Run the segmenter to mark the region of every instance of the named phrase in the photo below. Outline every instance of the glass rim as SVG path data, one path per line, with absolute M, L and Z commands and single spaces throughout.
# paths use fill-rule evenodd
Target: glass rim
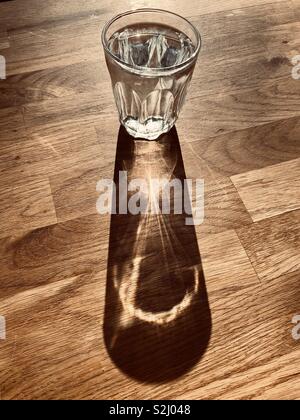
M 130 71 L 137 72 L 142 72 L 146 70 L 146 74 L 153 75 L 164 74 L 169 72 L 173 72 L 186 67 L 194 61 L 197 57 L 199 53 L 201 48 L 202 42 L 201 36 L 199 30 L 187 19 L 178 14 L 163 9 L 155 8 L 137 8 L 139 9 L 130 10 L 116 15 L 107 22 L 104 26 L 102 30 L 101 37 L 103 47 L 105 51 L 111 58 L 122 66 Z M 131 64 L 127 63 L 116 56 L 109 50 L 107 43 L 106 35 L 109 28 L 114 22 L 123 17 L 129 15 L 143 12 L 162 13 L 172 15 L 186 22 L 190 26 L 194 33 L 196 37 L 197 43 L 195 50 L 191 56 L 186 60 L 179 64 L 167 67 L 160 68 L 158 67 L 150 68 L 139 66 L 135 66 Z

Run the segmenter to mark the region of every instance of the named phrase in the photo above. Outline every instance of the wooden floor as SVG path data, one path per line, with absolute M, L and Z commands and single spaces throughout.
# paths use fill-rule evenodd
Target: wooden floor
M 0 53 L 7 62 L 7 80 L 0 80 L 0 315 L 6 319 L 6 340 L 0 340 L 0 399 L 300 399 L 300 342 L 292 338 L 292 318 L 300 312 L 300 81 L 292 78 L 292 57 L 300 54 L 300 1 L 236 0 L 166 0 L 163 7 L 190 18 L 203 34 L 203 46 L 185 107 L 174 130 L 159 143 L 133 142 L 119 126 L 100 41 L 100 31 L 105 21 L 118 12 L 142 6 L 160 7 L 159 0 L 63 0 L 15 0 L 0 3 Z M 205 178 L 205 222 L 197 227 L 186 227 L 181 216 L 142 220 L 138 217 L 98 215 L 96 211 L 96 184 L 99 179 L 116 177 L 119 170 L 129 166 L 135 174 L 141 174 L 145 169 L 163 171 L 164 164 L 172 164 L 179 177 Z M 184 308 L 179 306 L 183 295 L 182 284 L 188 285 Z

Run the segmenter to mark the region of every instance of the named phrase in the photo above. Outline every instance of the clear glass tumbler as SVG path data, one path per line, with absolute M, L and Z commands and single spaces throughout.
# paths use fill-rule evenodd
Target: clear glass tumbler
M 104 26 L 102 37 L 106 60 L 112 83 L 113 91 L 119 114 L 120 121 L 130 135 L 134 137 L 153 140 L 171 129 L 177 119 L 183 104 L 201 46 L 201 38 L 197 29 L 185 18 L 167 11 L 156 9 L 140 9 L 126 12 L 115 17 Z

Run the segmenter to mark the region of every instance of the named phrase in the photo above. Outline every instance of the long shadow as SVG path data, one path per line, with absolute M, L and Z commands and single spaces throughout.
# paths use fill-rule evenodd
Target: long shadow
M 116 213 L 111 218 L 104 324 L 104 337 L 108 353 L 117 367 L 127 375 L 143 382 L 164 382 L 172 380 L 186 373 L 201 359 L 207 348 L 211 333 L 211 316 L 198 246 L 194 226 L 186 225 L 184 214 L 162 214 L 161 212 L 141 214 L 120 214 Z M 155 142 L 139 141 L 130 137 L 122 126 L 119 131 L 114 177 L 117 188 L 117 210 L 119 203 L 119 171 L 127 171 L 128 183 L 133 179 L 140 178 L 146 180 L 167 178 L 185 180 L 185 173 L 178 136 L 175 128 Z M 148 201 L 153 200 L 153 194 L 148 193 Z

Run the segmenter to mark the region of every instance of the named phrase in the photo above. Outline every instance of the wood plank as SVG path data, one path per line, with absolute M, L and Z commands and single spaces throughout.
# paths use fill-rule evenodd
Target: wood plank
M 214 11 L 213 13 L 202 15 L 195 11 L 195 17 L 188 17 L 193 21 L 198 21 L 201 27 L 201 30 L 205 38 L 215 39 L 215 37 L 220 38 L 231 36 L 239 36 L 251 32 L 255 28 L 257 28 L 257 32 L 264 34 L 263 33 L 275 26 L 297 21 L 297 17 L 295 16 L 293 4 L 289 1 L 280 1 L 276 2 L 272 2 L 257 4 L 248 4 L 245 8 L 243 3 L 241 2 L 234 8 L 230 10 L 226 10 Z M 217 31 L 216 35 L 211 29 L 212 25 Z
M 214 235 L 203 236 L 198 234 L 204 272 L 206 277 L 209 296 L 213 296 L 217 292 L 226 294 L 230 294 L 232 291 L 242 289 L 252 285 L 256 285 L 260 284 L 259 280 L 235 231 L 230 230 Z
M 9 43 L 8 35 L 6 29 L 1 28 L 0 31 L 0 50 L 5 50 L 3 49 L 9 48 L 10 44 Z
M 299 229 L 300 214 L 299 210 L 292 212 L 258 222 L 246 228 L 241 228 L 237 230 L 238 235 L 258 275 L 263 282 L 289 273 L 295 273 L 299 274 L 300 265 L 299 256 L 300 238 L 299 240 L 300 227 Z
M 300 18 L 300 4 L 299 0 L 292 0 L 292 2 L 296 16 L 299 18 Z
M 84 152 L 84 150 L 99 144 L 96 128 L 92 125 L 88 126 L 82 124 L 80 119 L 79 123 L 70 121 L 71 122 L 61 121 L 58 117 L 58 121 L 52 122 L 49 117 L 44 125 L 26 124 L 26 130 L 30 139 L 37 144 L 39 143 L 45 147 L 45 150 L 43 154 L 40 158 L 41 160 L 47 157 L 47 153 L 52 157 L 56 156 L 68 158 L 68 155 L 76 154 L 76 152 Z M 82 121 L 84 121 L 84 117 L 83 115 Z
M 266 168 L 234 176 L 231 179 L 251 216 L 253 221 L 257 221 L 274 216 L 300 208 L 300 159 L 295 160 L 271 166 Z
M 103 53 L 99 37 L 101 26 L 103 26 L 103 20 L 89 16 L 81 19 L 57 21 L 57 23 L 44 23 L 40 26 L 34 27 L 29 30 L 26 26 L 20 29 L 8 30 L 10 42 L 10 48 L 6 50 L 7 64 L 7 75 L 32 72 L 53 67 L 59 67 L 73 64 L 88 60 L 103 59 Z M 64 41 L 68 38 L 68 42 Z
M 76 278 L 86 274 L 90 274 L 95 270 L 106 272 L 107 245 L 109 230 L 109 218 L 98 215 L 80 218 L 66 223 L 54 224 L 27 231 L 2 239 L 1 244 L 1 299 L 27 290 L 61 281 L 67 278 Z M 45 259 L 47 260 L 47 271 L 44 267 Z
M 43 175 L 46 172 L 49 177 L 53 176 L 60 171 L 72 172 L 76 166 L 76 164 L 81 171 L 88 171 L 90 167 L 98 164 L 100 169 L 102 167 L 101 150 L 98 144 L 73 153 L 69 155 L 54 155 L 47 158 L 38 152 L 36 155 L 31 155 L 30 150 L 28 152 L 28 159 L 34 158 L 32 162 L 18 163 L 20 159 L 16 159 L 12 160 L 11 165 L 5 168 L 5 164 L 3 164 L 2 173 L 3 180 L 8 184 L 12 184 L 16 187 L 20 186 L 24 181 L 29 182 L 36 177 Z M 38 156 L 45 158 L 38 162 Z M 8 155 L 9 158 L 13 159 L 12 155 Z M 47 151 L 45 148 L 44 153 Z
M 18 301 L 18 305 L 12 305 L 13 297 L 0 302 L 1 311 L 6 317 L 8 328 L 8 339 L 1 344 L 1 397 L 12 399 L 30 399 L 34 396 L 39 399 L 42 395 L 38 389 L 43 382 L 46 398 L 56 398 L 58 393 L 64 393 L 63 389 L 67 389 L 71 374 L 73 384 L 76 388 L 83 379 L 72 375 L 75 359 L 77 367 L 84 375 L 84 382 L 88 382 L 96 374 L 100 375 L 102 370 L 99 360 L 99 354 L 104 360 L 104 352 L 99 350 L 101 331 L 101 311 L 98 304 L 103 298 L 103 287 L 97 287 L 97 293 L 95 289 L 95 282 L 101 285 L 101 277 L 90 274 L 82 274 L 72 278 L 66 278 L 53 284 L 47 284 L 43 286 L 29 289 L 25 292 L 20 292 L 14 296 Z M 80 315 L 76 309 L 78 304 L 88 306 L 91 310 Z M 28 351 L 31 355 L 29 365 L 26 363 Z M 70 322 L 76 325 L 75 329 L 70 329 Z M 32 344 L 36 347 L 36 352 L 31 352 Z M 49 317 L 49 310 L 52 306 L 52 317 Z M 69 356 L 67 360 L 64 355 L 67 350 Z M 92 327 L 85 328 L 92 320 Z M 61 366 L 65 366 L 65 371 L 61 370 Z M 26 372 L 23 370 L 26 364 Z
M 300 25 L 297 17 L 297 22 L 291 22 L 287 24 L 279 24 L 269 28 L 264 35 L 264 39 L 266 44 L 266 47 L 269 53 L 269 64 L 272 65 L 272 60 L 279 62 L 280 58 L 283 63 L 285 58 L 291 59 L 295 54 L 296 56 L 299 50 L 300 38 Z M 277 71 L 276 66 L 273 65 L 273 69 Z M 273 54 L 275 50 L 276 54 Z
M 92 158 L 88 167 L 78 166 L 72 170 L 60 172 L 59 174 L 53 175 L 50 179 L 51 185 L 58 221 L 63 221 L 70 220 L 77 217 L 97 213 L 96 204 L 99 194 L 96 190 L 97 182 L 103 179 L 112 179 L 113 173 L 113 160 L 111 154 L 106 160 L 101 152 L 98 159 Z M 99 152 L 103 150 L 99 148 Z
M 1 82 L 0 87 L 0 107 L 6 108 L 10 106 L 22 105 L 28 103 L 57 98 L 64 98 L 70 96 L 76 97 L 80 93 L 99 91 L 105 87 L 102 84 L 104 75 L 108 80 L 108 73 L 101 74 L 98 61 L 96 62 L 87 62 L 71 65 L 51 68 L 39 71 L 26 73 L 12 76 L 8 76 L 6 80 Z
M 222 11 L 231 11 L 234 9 L 239 9 L 243 8 L 247 9 L 252 6 L 262 5 L 271 3 L 267 0 L 249 0 L 246 4 L 240 0 L 225 0 L 221 2 L 214 0 L 208 3 L 204 0 L 196 1 L 198 0 L 192 0 L 188 5 L 181 2 L 176 3 L 176 11 L 174 8 L 174 4 L 172 0 L 166 0 L 165 5 L 166 10 L 170 10 L 180 14 L 184 16 L 192 16 L 196 14 L 201 15 L 219 12 Z M 150 7 L 159 8 L 160 4 L 159 0 L 135 0 L 138 7 Z M 270 2 L 273 3 L 282 2 L 282 0 L 277 0 Z
M 92 164 L 96 162 L 101 163 L 101 150 L 95 128 L 87 126 L 83 128 L 78 123 L 61 123 L 29 128 L 16 134 L 13 130 L 7 130 L 5 136 L 0 143 L 0 172 L 2 177 L 2 181 L 15 186 L 19 186 L 25 179 L 29 181 L 37 176 L 46 174 L 50 176 L 56 174 L 60 171 L 67 171 L 79 164 L 81 168 L 87 168 Z
M 31 0 L 31 7 L 25 10 L 21 5 L 15 5 L 8 3 L 4 3 L 1 7 L 3 13 L 2 20 L 11 28 L 21 27 L 27 25 L 36 25 L 46 21 L 49 22 L 58 21 L 62 19 L 75 19 L 79 16 L 86 15 L 102 16 L 106 20 L 110 18 L 115 14 L 128 10 L 144 7 L 160 8 L 159 0 L 135 0 L 131 1 L 123 0 L 116 0 L 113 4 L 108 0 L 102 0 L 100 4 L 98 0 L 91 0 L 87 1 L 83 4 L 80 0 L 66 0 L 63 6 L 58 0 L 48 0 L 46 6 L 41 8 L 38 0 Z M 199 1 L 195 0 L 191 1 L 187 4 L 181 2 L 177 2 L 175 11 L 173 0 L 167 0 L 164 6 L 166 10 L 172 10 L 184 16 L 191 16 L 195 14 L 203 14 L 214 13 L 220 11 L 235 9 L 246 6 L 239 0 L 225 0 L 221 2 L 214 0 L 208 3 L 204 0 Z M 246 8 L 250 6 L 268 4 L 270 0 L 248 0 Z M 273 0 L 272 3 L 281 2 L 283 0 Z
M 262 168 L 279 163 L 295 159 L 300 157 L 300 145 L 298 140 L 300 133 L 300 119 L 297 117 L 281 120 L 276 122 L 217 136 L 193 142 L 182 147 L 184 153 L 191 148 L 191 152 L 189 152 L 187 157 L 192 163 L 187 170 L 193 175 L 209 179 L 226 177 Z M 190 139 L 186 136 L 182 136 L 181 141 Z
M 299 293 L 294 293 L 300 278 L 297 272 L 268 281 L 259 286 L 233 292 L 226 296 L 221 290 L 211 304 L 214 317 L 214 332 L 208 353 L 196 372 L 183 384 L 186 388 L 177 398 L 243 399 L 256 399 L 271 398 L 273 394 L 280 399 L 290 399 L 298 397 L 298 391 L 292 392 L 287 384 L 292 384 L 295 377 L 294 372 L 298 372 L 297 362 L 298 358 L 298 344 L 292 337 L 292 318 L 298 312 Z M 218 372 L 222 372 L 219 376 L 215 376 L 215 367 L 210 366 L 210 350 L 219 362 Z M 218 338 L 222 335 L 231 342 L 218 343 Z M 209 367 L 212 371 L 213 381 L 206 380 Z M 233 325 L 236 325 L 235 317 L 240 317 L 240 327 L 236 330 Z M 235 356 L 239 361 L 237 365 L 233 362 Z M 232 359 L 232 367 L 228 366 Z M 225 335 L 220 332 L 226 330 Z M 279 390 L 283 393 L 280 397 Z
M 38 103 L 29 104 L 24 106 L 24 116 L 26 127 L 38 126 L 48 124 L 53 124 L 75 122 L 79 123 L 82 127 L 86 125 L 96 124 L 99 120 L 99 115 L 105 115 L 109 116 L 113 111 L 116 116 L 115 105 L 112 100 L 112 94 L 111 90 L 105 89 L 103 87 L 103 91 L 97 91 L 92 94 L 90 93 L 83 93 L 76 96 L 76 100 L 72 97 L 60 98 L 42 101 Z
M 298 380 L 294 373 L 297 368 L 300 352 L 296 349 L 295 351 L 281 357 L 269 361 L 262 365 L 247 371 L 247 381 L 245 381 L 245 373 L 242 372 L 220 380 L 203 389 L 203 395 L 211 395 L 211 399 L 220 400 L 250 400 L 289 400 L 298 399 L 298 393 L 297 388 L 298 384 Z M 187 393 L 182 393 L 178 398 L 184 400 L 195 399 L 196 395 L 194 391 Z M 262 391 L 256 392 L 257 384 Z
M 6 187 L 1 186 L 0 192 L 1 202 L 1 212 L 0 216 L 2 221 L 0 228 L 0 236 L 2 238 L 15 233 L 53 224 L 57 221 L 50 187 L 49 180 L 44 178 L 35 180 L 35 182 L 25 183 L 21 186 L 16 188 Z
M 246 93 L 209 98 L 199 98 L 195 96 L 189 98 L 182 111 L 178 123 L 179 136 L 184 138 L 189 142 L 215 136 L 226 133 L 265 124 L 287 118 L 299 116 L 299 104 L 300 85 L 298 81 L 291 78 L 287 80 L 279 82 L 273 85 L 250 91 Z M 193 92 L 193 81 L 190 88 Z
M 23 114 L 21 109 L 16 107 L 12 107 L 10 108 L 0 109 L 0 145 L 5 143 L 5 145 L 8 140 L 12 140 L 21 136 L 22 138 L 25 134 L 25 131 Z
M 199 88 L 193 95 L 202 96 L 223 95 L 229 93 L 235 93 L 273 84 L 280 79 L 286 79 L 290 77 L 290 59 L 294 54 L 295 48 L 300 47 L 299 36 L 299 27 L 291 4 L 286 2 L 250 7 L 245 10 L 241 8 L 236 10 L 195 17 L 191 19 L 202 35 L 203 43 L 198 62 L 193 78 Z
M 247 211 L 232 182 L 228 179 L 224 178 L 208 182 L 204 182 L 204 218 L 203 223 L 197 226 L 197 233 L 198 231 L 201 239 L 202 235 L 222 232 L 228 230 L 237 228 L 252 223 L 251 219 Z
M 26 132 L 23 130 L 20 132 L 6 132 L 6 136 L 1 140 L 0 145 L 0 171 L 2 178 L 2 182 L 5 186 L 7 180 L 4 178 L 4 174 L 11 171 L 15 168 L 19 166 L 21 160 L 25 158 L 25 162 L 27 159 L 31 159 L 32 153 L 36 149 L 28 139 Z M 21 172 L 19 174 L 20 180 L 22 177 Z M 11 184 L 11 182 L 7 182 L 7 185 Z

